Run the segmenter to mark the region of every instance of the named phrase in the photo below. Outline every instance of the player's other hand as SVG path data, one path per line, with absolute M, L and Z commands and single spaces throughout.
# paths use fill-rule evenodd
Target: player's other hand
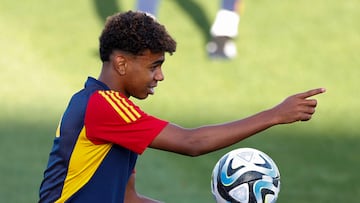
M 324 88 L 317 88 L 290 96 L 281 103 L 269 110 L 273 112 L 275 123 L 279 124 L 283 124 L 290 123 L 298 121 L 306 121 L 310 120 L 312 116 L 315 112 L 315 109 L 317 105 L 317 100 L 309 97 L 311 97 L 325 92 L 327 90 Z

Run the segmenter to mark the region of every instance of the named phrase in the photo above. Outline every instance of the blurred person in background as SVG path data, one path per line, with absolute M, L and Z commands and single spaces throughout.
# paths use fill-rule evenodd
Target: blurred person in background
M 240 21 L 240 16 L 243 10 L 243 0 L 221 0 L 221 6 L 217 12 L 214 20 L 212 23 L 210 31 L 211 38 L 206 47 L 207 52 L 210 58 L 217 59 L 231 59 L 236 57 L 237 53 L 237 48 L 234 40 L 238 35 L 238 29 Z M 136 9 L 150 14 L 157 18 L 159 8 L 160 0 L 137 0 Z

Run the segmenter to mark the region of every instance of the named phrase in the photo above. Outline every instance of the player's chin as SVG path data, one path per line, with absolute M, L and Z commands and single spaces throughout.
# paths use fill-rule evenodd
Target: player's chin
M 143 93 L 145 94 L 140 94 L 134 95 L 132 96 L 140 100 L 146 99 L 150 94 L 152 95 L 153 93 Z
M 144 89 L 141 91 L 134 92 L 134 94 L 132 96 L 136 98 L 141 100 L 145 99 L 150 95 L 154 95 L 155 91 L 154 93 L 154 88 L 148 88 Z

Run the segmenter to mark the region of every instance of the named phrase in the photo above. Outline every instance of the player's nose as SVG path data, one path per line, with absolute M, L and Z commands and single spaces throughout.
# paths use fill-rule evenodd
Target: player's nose
M 154 78 L 156 81 L 163 81 L 164 79 L 164 75 L 160 67 L 159 69 L 157 69 L 155 73 Z

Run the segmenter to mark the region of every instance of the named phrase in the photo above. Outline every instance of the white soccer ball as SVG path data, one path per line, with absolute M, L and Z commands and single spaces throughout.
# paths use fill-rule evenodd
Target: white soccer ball
M 224 155 L 216 164 L 213 170 L 211 180 L 211 187 L 212 193 L 217 203 L 275 203 L 278 197 L 280 190 L 280 173 L 274 161 L 267 155 L 265 153 L 253 148 L 240 148 L 231 151 Z

